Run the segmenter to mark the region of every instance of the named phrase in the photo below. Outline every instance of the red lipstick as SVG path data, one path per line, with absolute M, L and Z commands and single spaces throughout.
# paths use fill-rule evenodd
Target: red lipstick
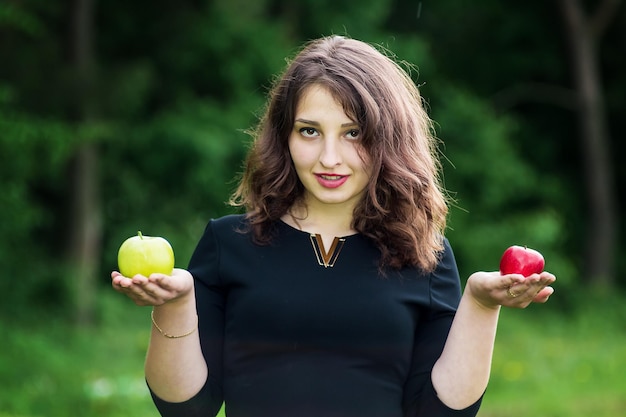
M 341 186 L 347 181 L 348 177 L 347 175 L 342 175 L 327 173 L 318 173 L 320 174 L 315 174 L 316 178 L 321 186 L 328 188 L 336 188 Z

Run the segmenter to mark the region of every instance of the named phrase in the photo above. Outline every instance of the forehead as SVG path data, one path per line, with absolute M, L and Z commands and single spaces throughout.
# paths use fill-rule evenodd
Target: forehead
M 314 84 L 305 88 L 301 94 L 296 104 L 296 118 L 305 116 L 309 117 L 336 118 L 340 118 L 345 121 L 353 121 L 345 112 L 343 104 L 339 101 L 329 88 L 319 84 Z

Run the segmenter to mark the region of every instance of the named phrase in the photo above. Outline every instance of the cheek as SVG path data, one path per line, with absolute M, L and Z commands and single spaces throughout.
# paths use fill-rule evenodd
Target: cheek
M 355 150 L 355 153 L 352 159 L 353 159 L 355 165 L 360 166 L 361 170 L 369 177 L 370 177 L 373 169 L 371 159 L 367 153 L 363 150 Z
M 291 159 L 294 165 L 298 165 L 299 156 L 297 147 L 293 145 L 293 141 L 290 137 L 288 144 L 288 148 L 289 156 Z
M 296 169 L 305 168 L 315 163 L 315 156 L 313 152 L 305 146 L 301 146 L 303 144 L 295 145 L 290 142 L 289 146 L 289 150 L 290 156 L 294 165 Z

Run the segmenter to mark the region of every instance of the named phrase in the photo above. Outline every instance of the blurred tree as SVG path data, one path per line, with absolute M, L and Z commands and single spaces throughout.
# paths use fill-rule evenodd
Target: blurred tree
M 101 194 L 99 175 L 99 157 L 97 145 L 93 138 L 83 137 L 87 130 L 79 128 L 76 133 L 82 136 L 71 160 L 70 179 L 70 211 L 72 220 L 69 224 L 69 279 L 75 284 L 69 287 L 75 289 L 74 302 L 76 309 L 74 316 L 80 325 L 90 325 L 94 319 L 96 290 L 100 268 L 102 229 Z M 70 9 L 71 35 L 69 39 L 70 60 L 76 76 L 70 93 L 72 97 L 71 120 L 78 126 L 86 126 L 97 118 L 94 91 L 96 80 L 96 61 L 94 48 L 95 26 L 95 0 L 74 0 Z
M 558 0 L 564 22 L 565 32 L 571 54 L 572 77 L 575 84 L 576 100 L 583 152 L 583 165 L 585 169 L 587 203 L 589 208 L 585 275 L 592 284 L 605 287 L 613 287 L 615 283 L 615 257 L 618 240 L 617 235 L 619 228 L 617 212 L 617 198 L 607 116 L 605 104 L 598 46 L 608 27 L 616 16 L 621 0 L 604 0 L 596 5 L 596 9 L 588 17 L 580 0 Z

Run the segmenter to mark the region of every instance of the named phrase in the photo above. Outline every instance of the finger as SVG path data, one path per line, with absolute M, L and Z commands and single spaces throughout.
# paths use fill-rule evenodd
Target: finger
M 554 293 L 554 289 L 551 287 L 545 287 L 537 293 L 535 297 L 533 298 L 533 302 L 538 303 L 543 303 L 547 302 L 550 296 Z
M 144 292 L 146 299 L 150 301 L 154 305 L 159 305 L 163 303 L 176 297 L 177 292 L 168 290 L 161 287 L 153 283 L 149 283 L 143 287 Z
M 507 276 L 507 279 L 503 283 L 503 287 L 507 292 L 512 292 L 513 289 L 516 289 L 514 293 L 520 294 L 526 291 L 529 287 L 530 283 L 523 275 L 519 274 L 511 274 Z
M 143 297 L 145 293 L 144 286 L 147 281 L 145 278 L 143 280 L 134 278 L 129 278 L 121 275 L 117 275 L 112 281 L 112 284 L 115 289 L 131 298 L 139 298 Z
M 509 288 L 513 286 L 527 284 L 527 280 L 526 279 L 523 275 L 519 274 L 509 274 L 505 276 L 506 278 L 503 283 L 503 285 Z
M 540 293 L 543 289 L 547 287 L 554 282 L 556 278 L 551 274 L 535 274 L 528 278 L 528 282 L 532 290 L 536 295 Z
M 149 278 L 150 283 L 164 290 L 172 292 L 177 292 L 181 291 L 181 285 L 180 280 L 175 277 L 162 274 L 152 274 Z
M 118 287 L 127 288 L 133 285 L 141 285 L 147 282 L 147 278 L 143 276 L 138 274 L 133 277 L 127 277 L 116 271 L 113 271 L 111 274 L 113 286 Z
M 138 291 L 136 290 L 131 293 L 125 294 L 134 301 L 136 305 L 143 306 L 153 305 L 152 306 L 163 304 L 162 300 L 151 293 L 143 291 Z
M 543 271 L 540 275 L 542 278 L 550 282 L 552 282 L 556 281 L 556 276 L 549 272 L 545 271 Z
M 537 279 L 539 277 L 530 278 L 526 277 L 525 280 L 517 284 L 508 287 L 505 292 L 508 299 L 517 307 L 524 307 L 531 303 L 544 289 L 547 286 Z
M 120 281 L 124 278 L 125 278 L 122 274 L 117 271 L 112 271 L 111 274 L 111 279 L 113 284 L 115 285 L 119 285 Z
M 529 287 L 524 284 L 519 284 L 508 287 L 504 290 L 505 296 L 508 299 L 515 302 L 522 301 L 525 299 L 528 292 Z
M 193 288 L 193 279 L 187 271 L 182 270 L 172 275 L 156 273 L 152 274 L 140 284 L 143 291 L 153 305 L 159 305 L 169 301 L 178 297 L 182 294 L 194 289 Z
M 143 275 L 139 274 L 137 274 L 131 278 L 133 284 L 141 286 L 146 285 L 149 281 L 147 277 Z
M 533 274 L 527 277 L 526 280 L 531 285 L 542 288 L 550 285 L 556 281 L 556 277 L 552 274 L 547 272 L 543 272 L 540 274 Z
M 132 280 L 119 274 L 112 278 L 112 285 L 114 289 L 119 291 L 123 291 L 127 288 L 133 285 Z

